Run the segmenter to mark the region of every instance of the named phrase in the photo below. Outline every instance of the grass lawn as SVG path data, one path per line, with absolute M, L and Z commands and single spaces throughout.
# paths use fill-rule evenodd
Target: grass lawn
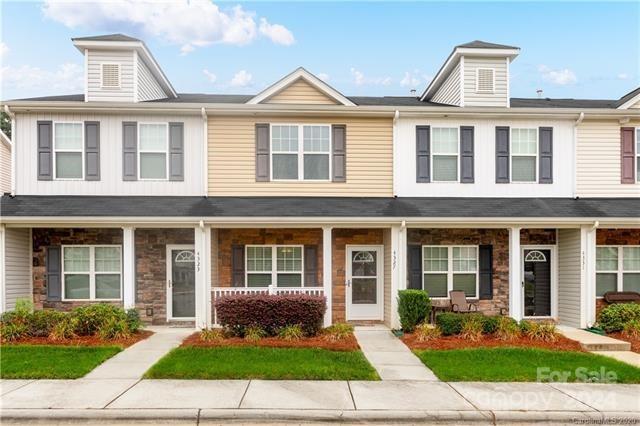
M 335 351 L 311 348 L 275 348 L 248 346 L 227 346 L 225 347 L 181 347 L 174 349 L 146 372 L 145 378 L 164 379 L 289 379 L 312 380 L 378 380 L 378 375 L 360 351 Z
M 594 371 L 601 373 L 602 371 L 615 373 L 617 383 L 640 383 L 640 369 L 607 357 L 588 353 L 565 351 L 553 351 L 541 349 L 523 348 L 472 348 L 452 350 L 416 350 L 416 354 L 441 380 L 448 381 L 530 382 L 537 381 L 537 367 L 547 368 L 551 371 L 566 372 L 570 373 L 566 380 L 553 379 L 552 381 L 584 381 L 577 377 L 577 373 L 583 373 Z M 581 366 L 584 370 L 577 371 Z
M 75 379 L 83 376 L 103 362 L 122 350 L 119 346 L 96 346 L 92 347 L 70 346 L 18 345 L 4 345 L 0 350 L 0 378 L 5 379 Z

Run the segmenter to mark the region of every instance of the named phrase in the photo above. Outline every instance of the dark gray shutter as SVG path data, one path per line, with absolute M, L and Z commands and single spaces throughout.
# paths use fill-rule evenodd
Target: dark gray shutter
M 633 184 L 636 182 L 635 173 L 635 136 L 635 128 L 623 127 L 621 130 L 621 184 Z
M 416 126 L 416 181 L 419 183 L 426 183 L 430 182 L 430 126 Z
M 474 183 L 474 126 L 461 126 L 460 131 L 460 171 L 461 169 L 460 179 L 461 183 Z
M 346 182 L 346 125 L 332 125 L 332 140 L 333 144 L 332 155 L 333 176 L 332 178 L 333 182 Z
M 492 270 L 493 265 L 492 252 L 493 250 L 492 245 L 479 245 L 479 299 L 486 300 L 491 300 L 493 297 L 493 283 Z
M 539 127 L 539 183 L 544 184 L 548 184 L 553 183 L 553 127 Z
M 61 246 L 51 246 L 46 248 L 46 267 L 47 275 L 46 279 L 47 293 L 47 301 L 60 301 L 62 296 L 61 267 Z
M 169 123 L 169 181 L 184 181 L 184 125 L 180 122 Z
M 37 121 L 38 167 L 38 180 L 53 180 L 53 142 L 52 121 Z
M 123 153 L 123 180 L 128 181 L 132 181 L 137 180 L 137 122 L 123 122 L 123 137 L 122 141 Z
M 510 131 L 509 127 L 496 127 L 495 162 L 496 160 L 496 183 L 510 183 L 509 172 L 509 158 L 510 152 L 509 143 L 510 137 L 509 135 Z
M 316 245 L 304 245 L 304 286 L 311 287 L 318 286 L 317 274 L 318 270 L 317 266 L 318 262 L 317 256 L 318 250 Z
M 245 287 L 245 270 L 244 249 L 244 245 L 232 245 L 232 284 L 231 282 L 232 287 Z
M 408 272 L 408 278 L 407 289 L 422 289 L 422 247 L 419 245 L 408 245 L 408 256 L 407 260 L 408 264 L 407 266 Z
M 256 181 L 270 181 L 270 161 L 269 157 L 270 153 L 270 138 L 269 133 L 270 131 L 269 124 L 255 124 L 256 150 Z
M 100 181 L 100 122 L 94 121 L 87 121 L 84 123 L 85 129 L 85 180 L 92 181 Z

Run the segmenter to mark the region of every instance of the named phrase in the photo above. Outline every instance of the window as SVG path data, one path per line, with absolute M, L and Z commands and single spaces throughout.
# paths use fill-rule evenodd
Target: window
M 458 180 L 458 171 L 459 133 L 458 128 L 432 128 L 432 149 L 433 153 L 432 158 L 433 182 L 454 182 Z
M 467 297 L 476 298 L 478 293 L 478 250 L 476 246 L 423 246 L 423 289 L 433 298 L 447 298 L 450 290 L 463 290 Z
M 512 128 L 511 131 L 511 182 L 535 182 L 536 180 L 538 145 L 537 129 L 524 129 Z
M 120 88 L 120 65 L 118 64 L 102 63 L 102 82 L 101 87 L 106 88 Z
M 640 291 L 640 246 L 598 246 L 596 250 L 596 293 L 597 297 L 602 297 L 606 291 Z
M 495 70 L 491 68 L 476 68 L 476 92 L 493 93 L 494 91 L 494 78 Z
M 331 142 L 329 125 L 271 125 L 272 180 L 330 180 L 330 163 Z
M 119 300 L 121 296 L 121 246 L 63 246 L 63 260 L 62 264 L 63 280 L 63 299 L 68 300 Z
M 167 180 L 168 171 L 168 123 L 140 123 L 138 131 L 139 167 L 139 179 L 160 180 Z
M 636 147 L 635 151 L 636 157 L 636 181 L 640 183 L 640 128 L 637 128 L 636 131 L 636 139 L 635 137 Z
M 279 287 L 301 287 L 303 282 L 303 253 L 302 246 L 246 246 L 246 285 L 249 287 L 266 287 L 272 284 Z
M 83 167 L 83 150 L 84 145 L 83 130 L 83 123 L 78 123 L 56 122 L 54 126 L 55 176 L 56 179 L 83 179 L 84 174 Z

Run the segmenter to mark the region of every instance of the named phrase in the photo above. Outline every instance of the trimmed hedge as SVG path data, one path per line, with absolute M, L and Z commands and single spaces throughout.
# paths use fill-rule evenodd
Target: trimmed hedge
M 612 332 L 621 331 L 624 329 L 625 325 L 633 321 L 640 321 L 640 304 L 630 303 L 625 303 L 623 304 L 615 304 L 609 305 L 602 309 L 598 317 L 598 324 L 607 332 Z
M 244 336 L 245 331 L 251 327 L 259 327 L 271 336 L 275 336 L 281 328 L 295 325 L 299 325 L 305 333 L 310 336 L 316 335 L 322 327 L 323 317 L 326 310 L 326 302 L 324 296 L 313 296 L 300 294 L 296 295 L 271 295 L 259 294 L 257 295 L 234 295 L 222 297 L 216 300 L 215 305 L 218 321 L 223 326 L 235 335 Z
M 431 309 L 431 302 L 426 291 L 413 289 L 407 289 L 398 291 L 398 311 L 402 330 L 406 332 L 412 332 L 418 324 L 427 320 Z
M 460 334 L 462 330 L 463 316 L 464 314 L 449 312 L 445 312 L 437 315 L 436 318 L 436 324 L 441 330 L 443 335 L 447 336 Z

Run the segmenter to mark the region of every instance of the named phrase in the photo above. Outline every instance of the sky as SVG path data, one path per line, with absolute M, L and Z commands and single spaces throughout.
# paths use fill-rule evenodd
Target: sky
M 82 54 L 72 45 L 70 38 L 92 35 L 122 33 L 143 39 L 179 93 L 257 93 L 301 65 L 346 95 L 397 96 L 409 95 L 412 88 L 421 94 L 456 44 L 477 40 L 517 46 L 522 50 L 511 66 L 511 97 L 536 97 L 536 90 L 541 89 L 545 97 L 566 98 L 616 99 L 640 85 L 640 1 L 612 2 L 427 2 L 212 2 L 208 0 L 182 0 L 164 1 L 114 0 L 87 2 L 54 0 L 38 1 L 0 0 L 0 99 L 7 99 L 83 92 L 84 63 Z

